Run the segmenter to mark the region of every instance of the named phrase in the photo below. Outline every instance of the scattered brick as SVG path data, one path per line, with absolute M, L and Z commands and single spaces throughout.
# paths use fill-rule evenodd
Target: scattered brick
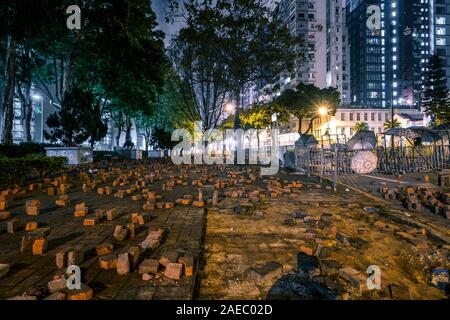
M 12 219 L 14 220 L 7 221 L 7 232 L 11 234 L 22 230 L 25 228 L 25 224 L 21 221 L 18 219 Z
M 170 251 L 165 251 L 161 256 L 160 261 L 159 259 L 160 264 L 167 267 L 168 264 L 172 263 L 176 263 L 178 260 L 178 254 L 176 251 L 172 250 Z
M 99 266 L 101 269 L 105 269 L 107 270 L 111 269 L 115 269 L 117 265 L 117 255 L 113 253 L 105 255 L 99 257 Z
M 119 216 L 119 213 L 117 209 L 114 208 L 109 210 L 106 213 L 106 218 L 108 221 L 112 221 L 113 220 Z
M 114 247 L 112 244 L 108 243 L 104 243 L 99 245 L 96 247 L 96 252 L 98 256 L 102 256 L 110 254 L 114 251 Z
M 0 264 L 0 279 L 5 277 L 8 273 L 10 268 L 10 265 L 8 264 Z
M 183 264 L 179 263 L 168 263 L 164 272 L 164 276 L 169 279 L 173 280 L 177 280 L 177 281 L 181 278 L 183 270 Z
M 366 286 L 367 280 L 367 276 L 364 275 L 360 272 L 350 267 L 345 267 L 340 269 L 339 270 L 339 276 L 350 283 L 352 286 L 360 290 L 364 288 Z
M 46 239 L 36 239 L 33 244 L 32 249 L 33 256 L 34 255 L 42 255 L 47 249 L 47 244 L 48 244 Z
M 0 212 L 0 221 L 6 220 L 10 218 L 11 216 L 11 212 L 7 211 L 2 211 L 4 212 Z
M 140 264 L 139 269 L 139 274 L 157 274 L 159 270 L 159 261 L 155 259 L 144 259 L 142 263 Z
M 180 257 L 178 261 L 179 261 L 179 263 L 183 264 L 184 268 L 185 275 L 188 276 L 193 276 L 194 270 L 194 260 L 193 256 L 189 255 L 185 255 L 187 256 Z
M 84 284 L 81 284 L 81 289 L 79 290 L 68 290 L 67 296 L 67 300 L 91 300 L 93 296 L 93 289 Z
M 118 224 L 115 228 L 114 233 L 113 235 L 115 239 L 119 241 L 123 241 L 127 238 L 128 234 L 128 230 L 126 227 L 119 225 Z
M 116 265 L 117 269 L 117 273 L 120 275 L 126 275 L 130 272 L 130 268 L 129 257 L 128 253 L 123 253 L 118 256 L 118 257 Z

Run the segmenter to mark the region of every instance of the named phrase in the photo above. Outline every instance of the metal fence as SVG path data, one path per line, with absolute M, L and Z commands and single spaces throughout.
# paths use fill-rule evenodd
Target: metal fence
M 378 174 L 409 172 L 424 172 L 445 170 L 450 168 L 450 145 L 439 146 L 431 145 L 432 146 L 410 147 L 405 147 L 393 149 L 378 148 L 374 151 L 378 158 L 376 169 L 373 173 Z M 297 168 L 312 175 L 328 176 L 335 175 L 352 175 L 356 174 L 351 167 L 352 158 L 360 151 L 351 151 L 342 149 L 335 150 L 320 148 L 309 148 L 302 151 L 297 154 Z

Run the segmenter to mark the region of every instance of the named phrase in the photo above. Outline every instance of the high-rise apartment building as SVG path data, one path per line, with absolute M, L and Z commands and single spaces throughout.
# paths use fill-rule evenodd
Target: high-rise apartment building
M 434 52 L 447 59 L 446 64 L 450 67 L 450 51 L 447 37 L 450 9 L 449 0 L 347 0 L 347 24 L 349 49 L 350 53 L 351 103 L 357 106 L 368 108 L 419 108 L 421 101 L 422 83 L 426 74 L 429 57 Z M 380 28 L 376 30 L 370 29 L 367 24 L 368 19 L 375 13 L 370 6 L 377 6 L 380 11 Z
M 275 96 L 287 89 L 293 88 L 299 83 L 312 84 L 320 88 L 333 86 L 339 89 L 345 98 L 350 94 L 344 91 L 350 86 L 344 86 L 344 82 L 350 78 L 342 75 L 346 72 L 344 60 L 345 54 L 343 47 L 346 41 L 345 34 L 345 12 L 341 0 L 281 0 L 275 7 L 275 12 L 289 29 L 292 34 L 303 39 L 303 46 L 295 49 L 303 52 L 302 57 L 296 61 L 296 66 L 294 72 L 277 75 L 266 86 L 270 86 Z
M 431 9 L 430 28 L 431 33 L 430 34 L 431 38 L 430 42 L 431 46 L 431 52 L 438 54 L 442 58 L 443 58 L 446 66 L 447 74 L 447 78 L 450 79 L 450 0 L 429 0 Z M 450 80 L 448 83 L 450 89 Z

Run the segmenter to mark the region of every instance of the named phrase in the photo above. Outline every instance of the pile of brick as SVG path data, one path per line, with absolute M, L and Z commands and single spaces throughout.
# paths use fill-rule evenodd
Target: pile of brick
M 450 220 L 450 194 L 442 192 L 438 192 L 424 187 L 410 187 L 391 188 L 380 188 L 379 190 L 383 195 L 386 200 L 400 200 L 409 211 L 420 211 L 424 207 L 430 210 L 434 213 L 442 216 Z

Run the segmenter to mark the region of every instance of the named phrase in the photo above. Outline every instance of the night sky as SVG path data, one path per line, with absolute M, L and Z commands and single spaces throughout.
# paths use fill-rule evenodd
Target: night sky
M 165 21 L 165 15 L 167 10 L 168 4 L 168 0 L 152 0 L 152 6 L 158 18 L 158 21 L 160 29 L 165 32 L 166 36 L 166 45 L 168 44 L 172 36 L 176 34 L 181 27 L 181 23 L 177 23 L 173 25 L 171 24 L 167 24 Z M 180 3 L 184 0 L 178 0 Z

